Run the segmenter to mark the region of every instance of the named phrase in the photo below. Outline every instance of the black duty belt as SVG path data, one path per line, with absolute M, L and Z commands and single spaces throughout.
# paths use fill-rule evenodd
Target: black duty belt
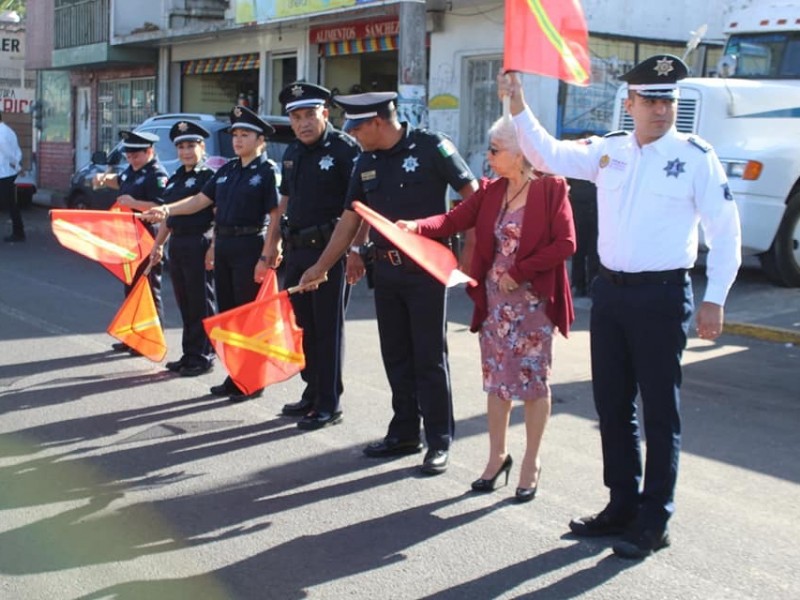
M 209 231 L 210 225 L 205 227 L 185 227 L 171 228 L 171 234 L 175 236 L 203 235 Z
M 218 226 L 215 227 L 215 234 L 222 237 L 233 237 L 250 235 L 261 234 L 264 230 L 264 226 Z
M 632 286 L 646 284 L 682 284 L 687 281 L 688 269 L 677 269 L 665 271 L 650 271 L 629 273 L 609 270 L 601 264 L 598 271 L 600 276 L 616 285 L 623 286 Z
M 283 232 L 284 241 L 289 249 L 308 248 L 323 249 L 327 244 L 331 237 L 337 221 L 333 221 L 300 229 L 293 229 L 288 227 L 284 227 Z

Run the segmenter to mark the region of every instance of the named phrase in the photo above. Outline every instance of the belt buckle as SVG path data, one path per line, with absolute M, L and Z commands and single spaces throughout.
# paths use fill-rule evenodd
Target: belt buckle
M 392 249 L 387 251 L 387 257 L 390 263 L 394 266 L 400 266 L 402 263 L 402 259 L 400 254 L 398 250 Z

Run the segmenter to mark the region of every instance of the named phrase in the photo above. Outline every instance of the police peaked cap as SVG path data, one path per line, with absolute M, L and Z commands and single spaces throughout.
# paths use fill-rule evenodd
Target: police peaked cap
M 321 86 L 310 83 L 298 81 L 287 86 L 279 93 L 279 100 L 284 107 L 287 113 L 296 109 L 322 106 L 331 98 L 331 92 L 327 89 Z
M 233 107 L 230 113 L 230 123 L 231 121 L 230 131 L 237 129 L 245 129 L 257 132 L 262 135 L 268 136 L 275 133 L 275 129 L 268 123 L 263 120 L 255 113 L 250 109 L 244 106 L 237 105 Z
M 359 125 L 361 121 L 371 119 L 385 113 L 395 107 L 393 103 L 397 96 L 397 92 L 371 92 L 369 93 L 347 95 L 338 95 L 333 98 L 334 102 L 344 109 L 346 120 L 343 127 L 343 131 L 347 131 Z
M 159 141 L 159 136 L 149 132 L 136 132 L 127 130 L 119 131 L 119 136 L 122 141 L 124 150 L 137 150 L 149 148 Z
M 188 141 L 200 142 L 209 137 L 210 133 L 204 128 L 198 124 L 192 121 L 179 121 L 172 126 L 169 133 L 170 139 L 176 145 L 181 142 Z
M 674 55 L 665 54 L 653 56 L 639 63 L 629 71 L 619 78 L 627 83 L 629 90 L 634 91 L 641 96 L 652 98 L 675 99 L 679 97 L 678 81 L 688 76 L 688 69 L 683 60 Z

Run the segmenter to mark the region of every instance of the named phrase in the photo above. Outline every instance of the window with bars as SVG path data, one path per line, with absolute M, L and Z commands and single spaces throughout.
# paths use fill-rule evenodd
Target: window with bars
M 488 145 L 488 129 L 502 113 L 502 107 L 497 94 L 496 78 L 502 67 L 502 56 L 489 56 L 487 57 L 473 57 L 465 58 L 463 79 L 465 87 L 462 97 L 464 100 L 461 105 L 467 109 L 461 111 L 461 130 L 463 134 L 460 145 L 464 158 L 476 176 L 489 175 L 489 168 L 486 159 L 486 149 Z
M 117 144 L 119 131 L 133 129 L 156 112 L 155 83 L 155 77 L 101 81 L 98 87 L 98 111 L 97 148 L 108 152 Z

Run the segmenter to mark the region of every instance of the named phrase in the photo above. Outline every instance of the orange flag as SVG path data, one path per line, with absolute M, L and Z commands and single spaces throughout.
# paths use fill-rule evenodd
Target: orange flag
M 277 275 L 275 269 L 269 269 L 263 281 L 255 300 L 258 301 L 267 299 L 278 294 L 278 288 Z
M 167 349 L 163 331 L 155 306 L 149 281 L 147 277 L 140 277 L 107 329 L 108 333 L 154 362 L 159 362 L 165 357 Z
M 305 358 L 302 348 L 302 331 L 297 325 L 287 290 L 207 318 L 203 322 L 206 332 L 216 352 L 235 384 L 248 395 L 270 385 L 290 378 L 305 368 Z M 267 286 L 262 286 L 262 291 L 274 284 L 266 281 Z M 276 290 L 278 285 L 271 274 Z
M 585 86 L 590 83 L 591 68 L 588 47 L 588 32 L 580 0 L 505 0 L 504 70 L 534 73 L 554 77 L 569 83 Z
M 154 243 L 153 237 L 146 229 L 140 220 L 131 212 L 55 209 L 50 211 L 52 231 L 60 243 L 65 247 L 100 263 L 125 283 L 131 284 L 135 273 L 142 261 L 148 259 Z
M 458 262 L 454 254 L 446 247 L 437 241 L 409 232 L 400 229 L 392 222 L 359 201 L 354 201 L 353 206 L 354 210 L 389 241 L 431 275 L 447 287 L 451 287 L 460 283 L 466 283 L 472 286 L 478 285 L 476 281 L 458 269 Z

